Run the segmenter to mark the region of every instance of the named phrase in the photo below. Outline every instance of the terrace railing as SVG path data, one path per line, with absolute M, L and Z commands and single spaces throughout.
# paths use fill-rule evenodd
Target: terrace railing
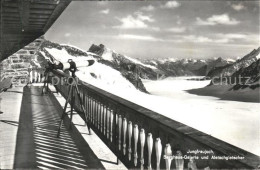
M 259 157 L 255 155 L 243 150 L 183 124 L 168 118 L 160 114 L 119 97 L 84 82 L 78 80 L 80 95 L 83 100 L 84 105 L 87 111 L 88 116 L 87 120 L 85 120 L 84 115 L 79 105 L 79 100 L 75 98 L 75 107 L 81 117 L 86 121 L 90 127 L 127 168 L 156 169 L 181 169 L 186 168 L 193 169 L 200 168 L 198 169 L 242 168 L 256 168 L 259 164 Z M 60 82 L 55 85 L 57 90 L 66 98 L 68 94 L 68 86 Z M 61 80 L 70 77 L 62 72 L 54 70 L 52 75 Z M 195 151 L 200 152 L 204 151 L 204 153 L 189 153 L 189 151 Z M 174 113 L 174 103 L 172 106 Z

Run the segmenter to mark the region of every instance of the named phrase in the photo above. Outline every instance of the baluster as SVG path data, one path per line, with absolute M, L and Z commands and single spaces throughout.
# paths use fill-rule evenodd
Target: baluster
M 141 156 L 140 160 L 141 164 L 141 169 L 144 169 L 144 152 L 145 138 L 145 133 L 144 129 L 141 129 L 140 133 L 140 137 L 141 151 Z
M 88 109 L 90 108 L 88 107 L 88 94 L 87 93 L 85 93 L 84 98 L 85 98 L 84 104 L 85 104 L 86 115 L 87 115 L 87 122 L 89 122 L 90 119 L 90 116 L 89 115 L 90 115 Z M 88 126 L 90 126 L 89 123 Z M 89 128 L 90 128 L 90 127 Z
M 104 132 L 103 131 L 103 104 L 101 100 L 100 105 L 100 133 Z
M 153 147 L 153 141 L 152 134 L 150 133 L 148 133 L 147 139 L 148 153 L 148 169 L 152 169 L 151 164 L 151 158 Z
M 91 121 L 92 125 L 94 125 L 93 122 L 93 117 L 92 104 L 92 98 L 90 97 L 89 105 L 90 107 Z
M 96 106 L 96 100 L 94 97 L 93 104 L 93 110 L 94 118 L 94 122 L 96 129 L 98 128 L 97 125 L 97 119 Z
M 183 170 L 184 168 L 184 160 L 180 157 L 182 157 L 182 152 L 181 151 L 177 151 L 177 159 L 175 159 L 176 169 L 179 170 Z M 179 157 L 181 158 L 178 158 Z
M 129 141 L 128 152 L 128 156 L 130 162 L 131 160 L 131 152 L 132 154 L 131 146 L 132 132 L 132 123 L 133 122 L 129 121 L 128 126 L 128 133 Z
M 91 99 L 91 109 L 92 119 L 92 123 L 95 128 L 94 119 L 93 106 L 93 101 L 94 103 L 92 96 Z
M 92 122 L 95 128 L 94 119 L 94 115 L 93 106 L 94 105 L 93 101 L 94 103 L 93 98 L 91 98 L 91 110 L 92 118 Z
M 137 162 L 138 158 L 137 149 L 138 136 L 139 132 L 138 125 L 135 125 L 134 128 L 134 165 L 137 166 Z
M 85 107 L 88 120 L 87 119 L 88 123 L 90 119 L 88 118 L 90 118 L 89 114 L 89 110 L 87 109 L 89 109 L 88 104 L 88 95 L 86 92 L 85 99 Z
M 92 119 L 92 116 L 91 103 L 92 100 L 90 96 L 89 97 L 88 103 L 89 109 L 90 121 L 93 125 Z
M 118 124 L 118 113 L 116 108 L 115 107 L 115 111 L 116 115 L 115 113 L 116 117 L 116 118 L 115 122 L 117 126 Z
M 119 132 L 118 143 L 119 147 L 118 145 L 119 148 L 119 152 L 121 149 L 121 136 L 122 122 L 122 117 L 120 114 L 118 117 L 118 130 Z
M 103 114 L 104 118 L 103 116 L 104 120 L 103 123 L 104 125 L 104 136 L 106 136 L 106 126 L 107 122 L 106 121 L 107 113 L 107 109 L 105 104 L 103 105 L 104 113 L 103 111 L 104 115 Z
M 110 119 L 111 115 L 109 106 L 107 106 L 107 125 L 106 130 L 107 128 L 107 135 L 106 133 L 107 139 L 109 139 L 110 131 Z
M 98 105 L 99 119 L 99 130 L 101 133 L 102 129 L 102 115 L 101 117 L 102 113 L 102 109 L 100 100 L 99 99 Z
M 94 106 L 95 102 L 95 100 L 96 99 L 92 98 L 92 110 L 93 124 L 96 129 L 95 120 L 95 115 L 94 108 L 95 104 Z
M 195 170 L 197 170 L 197 168 L 195 160 L 192 158 L 189 160 L 188 167 L 188 169 Z M 204 169 L 205 169 L 205 168 L 204 167 Z
M 170 144 L 166 144 L 165 151 L 164 149 L 165 154 L 166 168 L 168 170 L 170 170 L 172 159 L 172 152 Z
M 97 105 L 97 101 L 95 97 L 94 102 L 94 108 L 93 106 L 95 117 L 95 123 L 97 130 L 98 128 L 98 116 Z
M 127 121 L 125 117 L 123 120 L 123 153 L 125 156 L 126 152 L 126 135 L 127 125 Z
M 97 128 L 99 131 L 100 127 L 100 123 L 99 116 L 100 118 L 99 111 L 99 103 L 97 99 L 96 100 L 96 105 L 95 105 L 97 120 Z
M 98 107 L 97 105 L 98 109 L 98 118 L 99 128 L 100 133 L 101 131 L 101 104 L 99 99 L 98 101 Z
M 112 143 L 113 139 L 113 120 L 114 118 L 113 111 L 111 108 L 110 113 L 110 140 Z
M 161 158 L 162 146 L 160 138 L 157 138 L 155 142 L 155 146 L 156 156 L 156 169 L 159 170 L 160 170 L 160 162 Z

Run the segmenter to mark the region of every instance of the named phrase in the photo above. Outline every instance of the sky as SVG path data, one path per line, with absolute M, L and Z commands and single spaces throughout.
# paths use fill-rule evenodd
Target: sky
M 51 41 L 63 44 L 71 44 L 87 51 L 92 44 L 103 44 L 107 47 L 130 57 L 147 59 L 156 58 L 198 58 L 202 59 L 219 57 L 226 58 L 234 58 L 241 57 L 260 46 L 260 34 L 259 15 L 260 1 L 210 1 L 202 0 L 200 1 L 102 1 L 75 1 L 70 4 L 45 35 L 45 38 Z

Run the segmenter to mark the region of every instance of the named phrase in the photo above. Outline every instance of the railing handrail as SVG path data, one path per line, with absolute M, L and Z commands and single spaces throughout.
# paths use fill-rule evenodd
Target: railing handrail
M 107 99 L 112 102 L 116 105 L 123 105 L 126 109 L 137 112 L 140 116 L 144 116 L 152 121 L 157 122 L 160 127 L 164 129 L 171 134 L 173 133 L 178 133 L 183 136 L 187 137 L 211 148 L 226 156 L 230 155 L 234 155 L 245 156 L 245 159 L 237 160 L 243 164 L 254 167 L 258 166 L 259 164 L 260 157 L 242 149 L 227 143 L 221 140 L 211 136 L 205 133 L 188 126 L 182 123 L 176 121 L 146 108 L 137 104 L 122 98 L 92 85 L 81 80 L 78 80 L 79 85 L 80 84 L 81 88 L 85 88 L 87 90 L 91 91 L 101 97 Z M 63 77 L 70 77 L 63 72 L 57 70 L 53 70 L 54 75 L 57 75 Z

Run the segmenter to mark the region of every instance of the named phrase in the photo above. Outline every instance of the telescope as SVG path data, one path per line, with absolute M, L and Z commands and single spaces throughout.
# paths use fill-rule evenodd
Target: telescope
M 69 59 L 68 62 L 60 62 L 56 64 L 54 63 L 48 62 L 49 66 L 49 69 L 55 69 L 64 70 L 62 71 L 68 70 L 72 72 L 74 72 L 78 69 L 77 68 L 83 67 L 87 67 L 93 65 L 95 61 L 93 60 L 88 60 L 78 61 L 74 61 L 71 59 Z
M 76 76 L 75 73 L 77 70 L 77 68 L 83 67 L 87 67 L 93 65 L 95 61 L 95 60 L 92 59 L 80 61 L 74 61 L 71 59 L 70 59 L 66 62 L 60 62 L 48 60 L 48 64 L 44 73 L 44 85 L 42 89 L 42 96 L 45 92 L 44 91 L 46 87 L 48 91 L 48 81 L 49 73 L 54 70 L 58 70 L 57 69 L 65 71 L 67 70 L 71 72 L 73 78 L 77 77 Z

